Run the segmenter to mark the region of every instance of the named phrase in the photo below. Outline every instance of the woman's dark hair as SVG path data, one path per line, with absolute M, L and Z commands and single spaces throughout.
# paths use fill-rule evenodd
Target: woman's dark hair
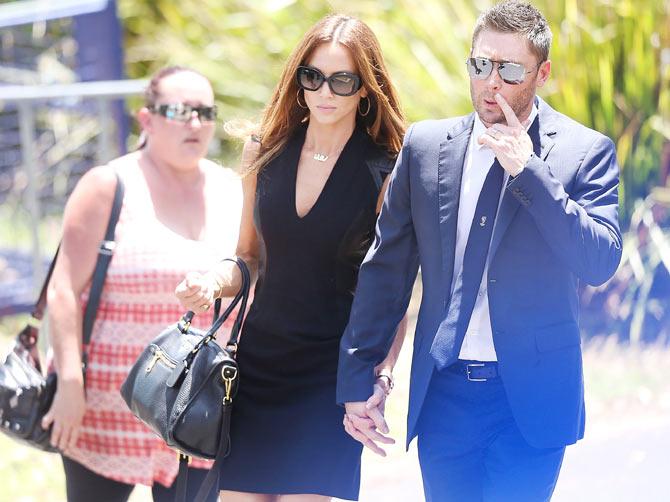
M 161 68 L 153 74 L 144 92 L 144 107 L 150 107 L 156 104 L 160 95 L 159 87 L 161 81 L 165 78 L 178 73 L 185 72 L 193 73 L 205 77 L 200 72 L 184 66 L 176 65 L 172 65 Z M 141 132 L 136 150 L 140 150 L 145 147 L 147 143 L 147 139 L 143 132 Z

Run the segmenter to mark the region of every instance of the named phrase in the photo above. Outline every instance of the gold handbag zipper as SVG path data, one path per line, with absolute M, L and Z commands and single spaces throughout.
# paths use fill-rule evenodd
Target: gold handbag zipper
M 166 366 L 172 369 L 176 368 L 176 363 L 169 359 L 167 355 L 160 348 L 156 347 L 153 354 L 152 358 L 146 368 L 147 373 L 151 372 L 153 368 L 159 359 L 165 366 Z

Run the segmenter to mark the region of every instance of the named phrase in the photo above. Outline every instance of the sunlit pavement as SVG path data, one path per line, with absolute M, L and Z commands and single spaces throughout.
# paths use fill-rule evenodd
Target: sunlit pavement
M 670 449 L 670 418 L 664 422 L 653 421 L 646 423 L 638 421 L 635 425 L 598 432 L 594 431 L 591 436 L 568 448 L 554 496 L 552 502 L 664 502 L 670 500 L 670 492 L 667 486 L 670 464 L 667 453 Z M 419 502 L 424 500 L 415 444 L 413 444 L 408 453 L 393 450 L 386 459 L 376 458 L 366 454 L 363 463 L 363 477 L 360 502 Z
M 568 449 L 553 501 L 558 502 L 632 502 L 661 502 L 670 500 L 670 491 L 667 482 L 670 471 L 670 461 L 667 456 L 670 449 L 670 416 L 663 421 L 644 421 L 636 420 L 627 426 L 599 433 L 595 431 L 577 444 Z

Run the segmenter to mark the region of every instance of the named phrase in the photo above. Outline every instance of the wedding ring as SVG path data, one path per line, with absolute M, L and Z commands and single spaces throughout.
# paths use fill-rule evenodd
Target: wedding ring
M 210 305 L 209 304 L 205 304 L 201 306 L 201 310 L 202 308 L 205 312 L 206 311 L 210 308 Z

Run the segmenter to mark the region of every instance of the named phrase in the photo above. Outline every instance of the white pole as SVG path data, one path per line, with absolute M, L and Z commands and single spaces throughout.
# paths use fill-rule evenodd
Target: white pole
M 39 236 L 40 208 L 37 191 L 37 179 L 38 175 L 35 138 L 34 134 L 35 128 L 35 115 L 32 103 L 28 102 L 18 102 L 19 121 L 22 157 L 22 161 L 27 178 L 26 180 L 25 201 L 29 212 L 32 242 L 33 276 L 33 293 L 38 294 L 43 277 L 41 249 Z
M 96 98 L 98 109 L 98 114 L 101 130 L 99 138 L 98 159 L 97 158 L 99 164 L 104 164 L 110 161 L 114 156 L 115 149 L 113 143 L 112 133 L 113 115 L 113 111 L 108 99 L 104 97 Z

